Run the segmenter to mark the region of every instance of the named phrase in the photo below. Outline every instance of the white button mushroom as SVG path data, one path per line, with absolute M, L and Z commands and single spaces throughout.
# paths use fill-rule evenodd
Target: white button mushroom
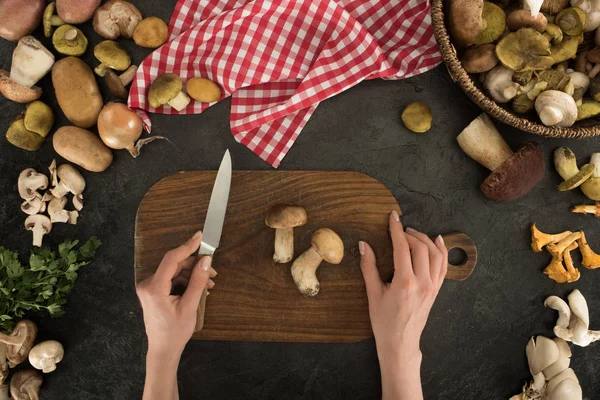
M 33 245 L 41 248 L 44 235 L 50 233 L 52 226 L 51 220 L 45 215 L 38 214 L 29 216 L 25 221 L 25 228 L 28 230 L 33 231 Z
M 20 173 L 18 180 L 18 192 L 22 199 L 27 200 L 31 200 L 39 196 L 38 190 L 42 190 L 47 188 L 48 184 L 48 179 L 45 175 L 38 173 L 35 169 L 31 168 L 27 168 Z
M 56 364 L 62 360 L 64 355 L 64 348 L 58 341 L 50 340 L 39 343 L 33 347 L 29 353 L 29 362 L 33 367 L 46 373 L 50 373 L 56 369 Z
M 71 193 L 75 195 L 79 195 L 84 191 L 86 184 L 85 180 L 79 171 L 69 164 L 61 164 L 57 170 L 57 175 L 59 179 L 59 182 L 57 186 L 51 190 L 52 195 L 57 198 L 63 198 L 67 193 Z
M 536 99 L 535 104 L 535 108 L 542 123 L 547 126 L 568 127 L 572 126 L 576 120 L 578 111 L 576 103 L 573 97 L 561 91 L 555 90 L 548 90 L 541 93 Z
M 265 224 L 270 227 L 275 229 L 274 253 L 273 260 L 278 263 L 286 263 L 292 260 L 294 253 L 294 241 L 293 228 L 299 226 L 306 224 L 307 220 L 307 214 L 303 207 L 294 205 L 281 204 L 271 207 L 265 218 Z
M 499 65 L 487 73 L 483 85 L 484 87 L 491 97 L 498 103 L 507 103 L 516 96 L 518 92 L 519 84 L 513 81 L 512 79 L 514 72 L 511 70 L 501 65 Z
M 586 18 L 585 31 L 590 32 L 594 30 L 600 26 L 600 0 L 571 0 L 571 6 L 580 8 L 586 14 Z

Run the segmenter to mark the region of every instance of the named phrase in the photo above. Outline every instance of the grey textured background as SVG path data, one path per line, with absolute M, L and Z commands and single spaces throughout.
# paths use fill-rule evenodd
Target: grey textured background
M 458 230 L 468 233 L 478 245 L 481 259 L 474 274 L 465 282 L 446 282 L 433 309 L 422 340 L 424 390 L 426 399 L 502 399 L 518 392 L 529 376 L 523 350 L 530 335 L 550 334 L 556 315 L 542 306 L 546 295 L 564 295 L 578 287 L 588 299 L 592 328 L 600 329 L 600 271 L 583 270 L 580 282 L 558 286 L 541 272 L 550 259 L 546 253 L 534 254 L 529 248 L 529 224 L 536 221 L 542 230 L 584 229 L 592 246 L 600 252 L 600 231 L 595 217 L 570 214 L 569 206 L 587 201 L 580 191 L 560 193 L 553 188 L 561 181 L 551 164 L 553 149 L 568 144 L 584 163 L 599 144 L 600 140 L 546 140 L 500 125 L 500 130 L 514 150 L 528 141 L 539 141 L 546 155 L 547 171 L 543 181 L 526 197 L 508 204 L 493 203 L 482 196 L 477 188 L 488 172 L 463 155 L 454 138 L 480 112 L 450 79 L 443 65 L 428 73 L 403 81 L 369 81 L 322 103 L 279 168 L 287 170 L 347 170 L 363 172 L 381 181 L 394 193 L 404 212 L 403 223 L 432 235 Z M 82 270 L 63 319 L 38 318 L 41 338 L 60 340 L 66 347 L 66 357 L 55 373 L 45 376 L 42 399 L 140 399 L 143 385 L 146 343 L 140 309 L 133 286 L 133 236 L 136 209 L 145 192 L 161 178 L 180 170 L 216 170 L 225 149 L 230 148 L 236 170 L 270 169 L 268 165 L 232 138 L 228 125 L 230 102 L 226 100 L 198 116 L 153 116 L 154 132 L 166 134 L 172 143 L 156 142 L 144 148 L 141 157 L 134 160 L 124 151 L 116 151 L 113 165 L 101 174 L 84 172 L 88 184 L 85 194 L 86 205 L 78 226 L 56 225 L 45 243 L 53 246 L 66 238 L 86 239 L 97 234 L 104 243 L 94 263 Z M 379 371 L 373 339 L 354 344 L 294 344 L 226 342 L 191 342 L 185 350 L 179 374 L 181 398 L 276 399 L 375 399 L 380 397 Z M 24 254 L 30 250 L 31 233 L 24 230 L 16 184 L 19 171 L 30 166 L 43 172 L 55 156 L 50 139 L 39 152 L 29 153 L 13 147 L 2 138 L 0 146 L 0 244 Z M 573 364 L 587 398 L 598 398 L 600 391 L 597 366 L 600 361 L 600 343 L 584 349 L 574 347 Z M 399 116 L 405 104 L 418 99 L 432 107 L 434 124 L 430 132 L 420 135 L 405 130 Z M 144 14 L 169 19 L 175 0 L 133 1 Z M 0 98 L 0 132 L 5 132 L 10 122 L 25 107 Z M 43 100 L 52 106 L 58 119 L 56 127 L 67 123 L 56 103 L 49 75 L 42 80 Z M 84 60 L 95 66 L 91 47 L 100 41 L 88 22 L 81 27 L 91 40 Z M 0 65 L 8 68 L 14 44 L 0 40 Z M 132 41 L 120 40 L 138 64 L 150 52 L 136 47 Z

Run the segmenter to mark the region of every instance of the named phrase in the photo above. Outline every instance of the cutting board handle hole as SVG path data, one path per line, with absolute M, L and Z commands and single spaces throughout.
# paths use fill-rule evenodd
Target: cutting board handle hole
M 452 266 L 460 267 L 464 265 L 467 261 L 467 255 L 465 251 L 461 248 L 453 248 L 449 250 L 448 256 L 448 260 L 449 264 L 454 265 Z

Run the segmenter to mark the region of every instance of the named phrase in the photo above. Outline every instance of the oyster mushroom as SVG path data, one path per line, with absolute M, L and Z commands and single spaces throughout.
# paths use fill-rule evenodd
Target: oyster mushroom
M 80 56 L 84 54 L 87 48 L 88 40 L 81 30 L 73 26 L 66 24 L 64 24 L 55 31 L 52 38 L 53 44 L 57 52 L 65 55 L 74 56 Z
M 541 373 L 543 377 L 543 370 L 555 363 L 559 359 L 560 355 L 559 348 L 555 342 L 543 336 L 539 336 L 536 338 L 531 338 L 526 347 L 526 353 L 531 374 L 536 379 Z M 543 382 L 546 379 L 542 379 Z
M 19 176 L 17 185 L 19 194 L 23 200 L 31 200 L 36 197 L 41 197 L 37 190 L 43 190 L 47 188 L 48 184 L 48 178 L 43 174 L 38 173 L 35 169 L 31 168 L 27 168 L 21 172 Z
M 43 18 L 44 36 L 48 38 L 51 37 L 54 29 L 54 27 L 60 26 L 66 23 L 57 15 L 55 15 L 55 2 L 50 2 L 46 7 L 43 14 Z
M 24 36 L 18 43 L 13 53 L 10 75 L 4 70 L 0 70 L 0 93 L 10 100 L 21 103 L 27 103 L 38 99 L 41 95 L 42 89 L 34 85 L 45 75 L 50 71 L 54 62 L 54 55 L 47 49 L 38 40 L 31 36 Z
M 165 22 L 161 19 L 157 17 L 151 16 L 140 21 L 135 28 L 133 32 L 133 41 L 139 46 L 147 48 L 156 48 L 161 46 L 168 40 L 168 28 Z
M 131 59 L 129 55 L 117 42 L 110 40 L 104 40 L 94 47 L 94 55 L 101 63 L 94 70 L 98 76 L 104 77 L 108 69 L 111 69 L 121 71 L 128 69 L 131 64 Z
M 498 39 L 505 31 L 507 18 L 503 10 L 495 4 L 488 1 L 484 1 L 482 16 L 482 24 L 481 29 L 475 41 L 476 45 L 491 43 Z
M 80 195 L 84 190 L 86 186 L 85 180 L 78 170 L 69 164 L 61 164 L 57 170 L 57 175 L 59 179 L 58 185 L 50 190 L 51 193 L 54 197 L 59 199 L 64 197 L 67 193 L 71 193 L 75 195 Z
M 56 0 L 56 10 L 61 19 L 67 23 L 72 24 L 80 24 L 89 20 L 93 16 L 94 12 L 100 4 L 102 0 Z
M 569 328 L 571 335 L 571 341 L 578 346 L 585 347 L 594 342 L 600 340 L 600 331 L 589 331 L 589 312 L 587 303 L 580 291 L 576 289 L 567 296 L 572 315 L 569 326 Z
M 16 372 L 12 378 L 10 384 L 10 390 L 13 400 L 39 400 L 39 393 L 43 380 L 42 376 L 34 369 L 24 369 Z
M 0 3 L 0 37 L 10 41 L 17 41 L 33 32 L 40 25 L 45 5 L 45 0 L 2 0 Z
M 454 42 L 457 46 L 466 47 L 475 43 L 482 28 L 483 22 L 482 18 L 484 2 L 483 0 L 450 0 L 448 6 L 448 27 Z
M 532 70 L 544 70 L 550 68 L 555 62 L 551 56 L 550 47 L 550 43 L 547 38 L 537 31 L 531 28 L 522 28 L 503 37 L 496 46 L 496 54 L 499 60 L 505 67 L 517 72 Z
M 567 231 L 561 233 L 555 234 L 549 234 L 541 232 L 534 223 L 531 227 L 532 238 L 531 241 L 531 247 L 534 252 L 541 252 L 543 248 L 547 245 L 551 243 L 555 243 L 559 242 L 568 236 L 573 232 Z
M 164 73 L 156 78 L 152 83 L 149 90 L 148 97 L 149 103 L 153 108 L 157 108 L 163 105 L 168 104 L 176 110 L 179 111 L 183 110 L 189 104 L 190 100 L 186 93 L 183 92 L 183 84 L 180 78 L 176 75 L 172 73 Z
M 483 82 L 483 86 L 487 93 L 498 103 L 507 103 L 517 95 L 520 85 L 513 81 L 513 71 L 500 65 L 499 65 L 487 73 Z
M 56 364 L 62 361 L 64 354 L 64 349 L 60 342 L 52 340 L 48 340 L 40 343 L 33 347 L 29 353 L 29 363 L 35 368 L 44 372 L 42 373 L 49 373 L 56 370 Z
M 333 231 L 327 228 L 322 228 L 313 233 L 311 241 L 311 247 L 299 256 L 292 265 L 291 270 L 292 276 L 299 291 L 306 296 L 316 296 L 320 289 L 320 285 L 316 275 L 316 272 L 322 261 L 325 261 L 332 264 L 338 264 L 342 261 L 344 253 L 344 246 L 340 237 Z
M 142 19 L 142 14 L 133 4 L 127 1 L 117 0 L 110 0 L 94 11 L 93 28 L 98 34 L 106 39 L 114 40 L 121 36 L 131 39 L 133 35 L 136 27 Z
M 406 128 L 416 133 L 425 133 L 431 128 L 432 118 L 432 113 L 428 106 L 424 103 L 418 101 L 410 103 L 406 106 L 402 113 L 401 118 Z
M 480 73 L 490 71 L 499 63 L 495 53 L 495 44 L 483 44 L 485 45 L 476 46 L 466 49 L 461 60 L 464 69 L 469 73 Z
M 274 253 L 273 260 L 278 263 L 286 263 L 292 260 L 294 253 L 294 239 L 293 228 L 300 226 L 305 225 L 307 221 L 307 215 L 305 209 L 296 205 L 280 204 L 272 207 L 268 212 L 265 218 L 265 224 L 275 230 Z
M 33 231 L 33 246 L 41 247 L 42 245 L 43 236 L 51 232 L 52 225 L 51 220 L 45 215 L 38 214 L 29 216 L 25 221 L 25 229 L 28 230 Z
M 544 306 L 548 307 L 557 311 L 558 313 L 558 318 L 554 328 L 554 333 L 557 337 L 561 338 L 566 335 L 568 336 L 568 328 L 571 318 L 571 311 L 568 305 L 564 300 L 557 296 L 549 296 L 544 302 Z
M 541 93 L 536 99 L 535 108 L 542 123 L 547 126 L 568 127 L 573 125 L 577 117 L 577 106 L 574 99 L 566 93 L 556 90 L 548 90 Z
M 37 327 L 32 321 L 26 320 L 22 320 L 17 322 L 10 335 L 0 333 L 0 342 L 4 343 L 8 346 L 6 356 L 10 364 L 11 368 L 21 363 L 27 359 L 29 352 L 34 345 L 37 334 Z
M 594 168 L 592 176 L 581 185 L 581 189 L 586 196 L 592 200 L 596 201 L 600 201 L 600 153 L 593 153 L 590 160 L 590 163 Z
M 579 247 L 582 257 L 582 264 L 585 268 L 592 269 L 596 269 L 600 267 L 600 256 L 592 250 L 587 241 L 584 232 L 581 232 L 581 236 L 578 240 Z
M 126 87 L 132 82 L 135 76 L 138 67 L 135 65 L 131 65 L 122 74 L 118 75 L 111 70 L 105 70 L 104 80 L 108 88 L 112 95 L 118 98 L 123 100 L 128 98 L 128 91 Z
M 525 195 L 544 176 L 544 157 L 537 144 L 529 143 L 514 154 L 510 148 L 501 136 L 487 114 L 481 114 L 458 135 L 457 140 L 462 150 L 471 158 L 487 168 L 492 172 L 481 185 L 481 190 L 486 197 L 498 201 L 510 201 Z
M 564 33 L 570 36 L 577 36 L 583 33 L 586 28 L 587 19 L 586 15 L 583 10 L 578 7 L 570 7 L 564 9 L 556 15 L 555 24 L 559 26 Z
M 515 10 L 508 15 L 506 19 L 506 25 L 510 31 L 516 31 L 522 28 L 532 28 L 541 33 L 545 31 L 548 24 L 547 18 L 542 13 L 538 13 L 534 16 L 530 10 Z

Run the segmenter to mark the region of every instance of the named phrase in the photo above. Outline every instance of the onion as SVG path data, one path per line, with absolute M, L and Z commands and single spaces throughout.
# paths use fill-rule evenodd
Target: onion
M 157 139 L 165 139 L 161 136 L 154 136 L 143 139 L 139 139 L 142 133 L 143 125 L 141 118 L 134 112 L 129 109 L 124 103 L 112 102 L 105 105 L 98 117 L 97 125 L 99 134 L 102 141 L 109 147 L 117 150 L 124 149 L 128 150 L 132 157 L 138 157 L 141 146 Z

